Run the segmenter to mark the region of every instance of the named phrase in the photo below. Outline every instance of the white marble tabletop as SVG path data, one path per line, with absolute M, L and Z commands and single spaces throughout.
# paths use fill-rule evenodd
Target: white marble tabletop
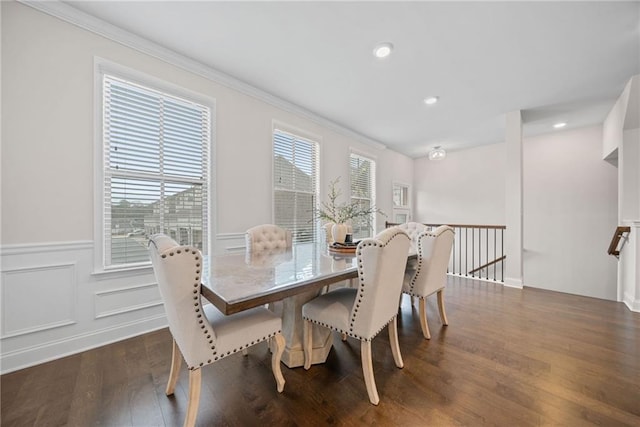
M 335 254 L 329 252 L 326 243 L 302 243 L 294 245 L 292 249 L 283 252 L 252 254 L 238 253 L 215 256 L 205 259 L 205 266 L 202 277 L 202 295 L 226 315 L 285 298 L 292 295 L 320 288 L 329 284 L 352 278 L 357 277 L 355 254 Z

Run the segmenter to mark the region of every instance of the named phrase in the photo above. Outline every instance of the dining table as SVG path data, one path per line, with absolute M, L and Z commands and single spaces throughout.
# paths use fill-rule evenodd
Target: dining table
M 294 243 L 292 248 L 258 252 L 239 252 L 213 255 L 205 258 L 203 267 L 201 295 L 223 313 L 227 315 L 267 304 L 281 312 L 283 324 L 282 332 L 286 342 L 286 347 L 281 361 L 289 368 L 304 366 L 302 305 L 316 297 L 326 286 L 341 283 L 348 287 L 351 279 L 357 278 L 357 261 L 355 250 L 350 252 L 333 252 L 325 242 L 309 242 L 307 243 Z M 313 325 L 313 341 L 312 364 L 324 363 L 332 347 L 332 334 L 330 330 L 318 325 Z
M 326 286 L 350 280 L 357 277 L 356 260 L 356 253 L 332 253 L 325 242 L 309 242 L 307 243 L 295 243 L 291 248 L 250 252 L 239 252 L 215 255 L 205 258 L 203 268 L 201 292 L 202 296 L 224 314 L 228 315 L 267 304 L 281 314 L 283 322 L 282 331 L 286 345 L 281 361 L 290 368 L 304 366 L 302 305 L 317 296 Z M 312 364 L 324 363 L 332 346 L 332 336 L 330 330 L 314 325 Z

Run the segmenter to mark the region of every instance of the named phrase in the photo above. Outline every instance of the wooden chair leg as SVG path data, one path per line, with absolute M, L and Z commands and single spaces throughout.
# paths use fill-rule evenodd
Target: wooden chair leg
M 189 371 L 189 393 L 187 411 L 186 417 L 184 423 L 184 427 L 191 427 L 195 425 L 199 403 L 201 388 L 201 369 L 197 368 Z
M 388 326 L 389 337 L 390 345 L 396 366 L 399 368 L 403 368 L 403 362 L 400 350 L 398 338 L 397 327 L 397 316 L 392 321 Z
M 419 298 L 419 315 L 421 328 L 425 339 L 430 339 L 431 337 L 429 330 L 427 319 L 426 306 L 426 298 Z
M 282 373 L 281 368 L 281 357 L 284 351 L 286 344 L 285 340 L 282 334 L 278 332 L 273 338 L 275 345 L 275 349 L 272 354 L 272 371 L 275 378 L 277 384 L 277 388 L 278 392 L 282 392 L 284 388 L 285 380 Z
M 361 357 L 363 372 L 365 383 L 370 401 L 372 404 L 377 405 L 379 402 L 379 398 L 375 382 L 373 371 L 372 362 L 371 341 L 361 341 Z
M 307 370 L 310 368 L 312 359 L 312 340 L 313 338 L 312 323 L 304 319 L 303 332 L 304 359 L 304 369 Z
M 438 304 L 441 320 L 444 325 L 448 325 L 448 321 L 446 315 L 444 303 L 444 289 L 443 289 L 437 292 L 437 298 Z
M 180 351 L 174 338 L 173 342 L 172 359 L 169 377 L 165 393 L 168 397 L 173 394 L 177 383 L 181 366 L 182 358 Z

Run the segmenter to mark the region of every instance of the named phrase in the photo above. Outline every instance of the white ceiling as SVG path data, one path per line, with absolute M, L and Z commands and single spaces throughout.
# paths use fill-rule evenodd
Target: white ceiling
M 301 107 L 411 157 L 423 157 L 429 148 L 439 144 L 448 150 L 503 141 L 505 112 L 521 109 L 523 114 L 525 136 L 551 132 L 556 121 L 568 121 L 567 129 L 601 123 L 631 76 L 640 73 L 640 2 L 333 2 L 103 1 L 65 3 Z M 371 53 L 376 43 L 388 41 L 396 47 L 389 59 L 375 59 Z M 440 96 L 439 104 L 427 107 L 421 100 L 430 95 Z

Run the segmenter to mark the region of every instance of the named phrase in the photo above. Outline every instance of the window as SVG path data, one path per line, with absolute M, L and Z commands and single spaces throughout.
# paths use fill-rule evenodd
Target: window
M 404 223 L 409 221 L 411 216 L 410 213 L 410 202 L 409 198 L 410 188 L 407 184 L 395 183 L 393 185 L 393 217 L 392 222 L 399 223 Z
M 291 231 L 294 242 L 308 242 L 316 239 L 316 223 L 314 214 L 318 197 L 318 143 L 283 130 L 275 128 L 273 132 L 274 174 L 274 220 L 275 224 Z
M 208 229 L 208 180 L 211 108 L 197 103 L 102 72 L 103 167 L 104 171 L 103 224 L 104 241 L 103 264 L 104 269 L 128 267 L 149 262 L 146 246 L 148 235 L 163 232 L 182 244 L 194 246 L 206 252 Z
M 375 206 L 375 161 L 371 159 L 352 153 L 350 155 L 350 180 L 351 202 L 355 202 L 365 209 Z M 375 213 L 368 220 L 364 219 L 354 220 L 352 224 L 354 238 L 363 238 L 374 236 Z

